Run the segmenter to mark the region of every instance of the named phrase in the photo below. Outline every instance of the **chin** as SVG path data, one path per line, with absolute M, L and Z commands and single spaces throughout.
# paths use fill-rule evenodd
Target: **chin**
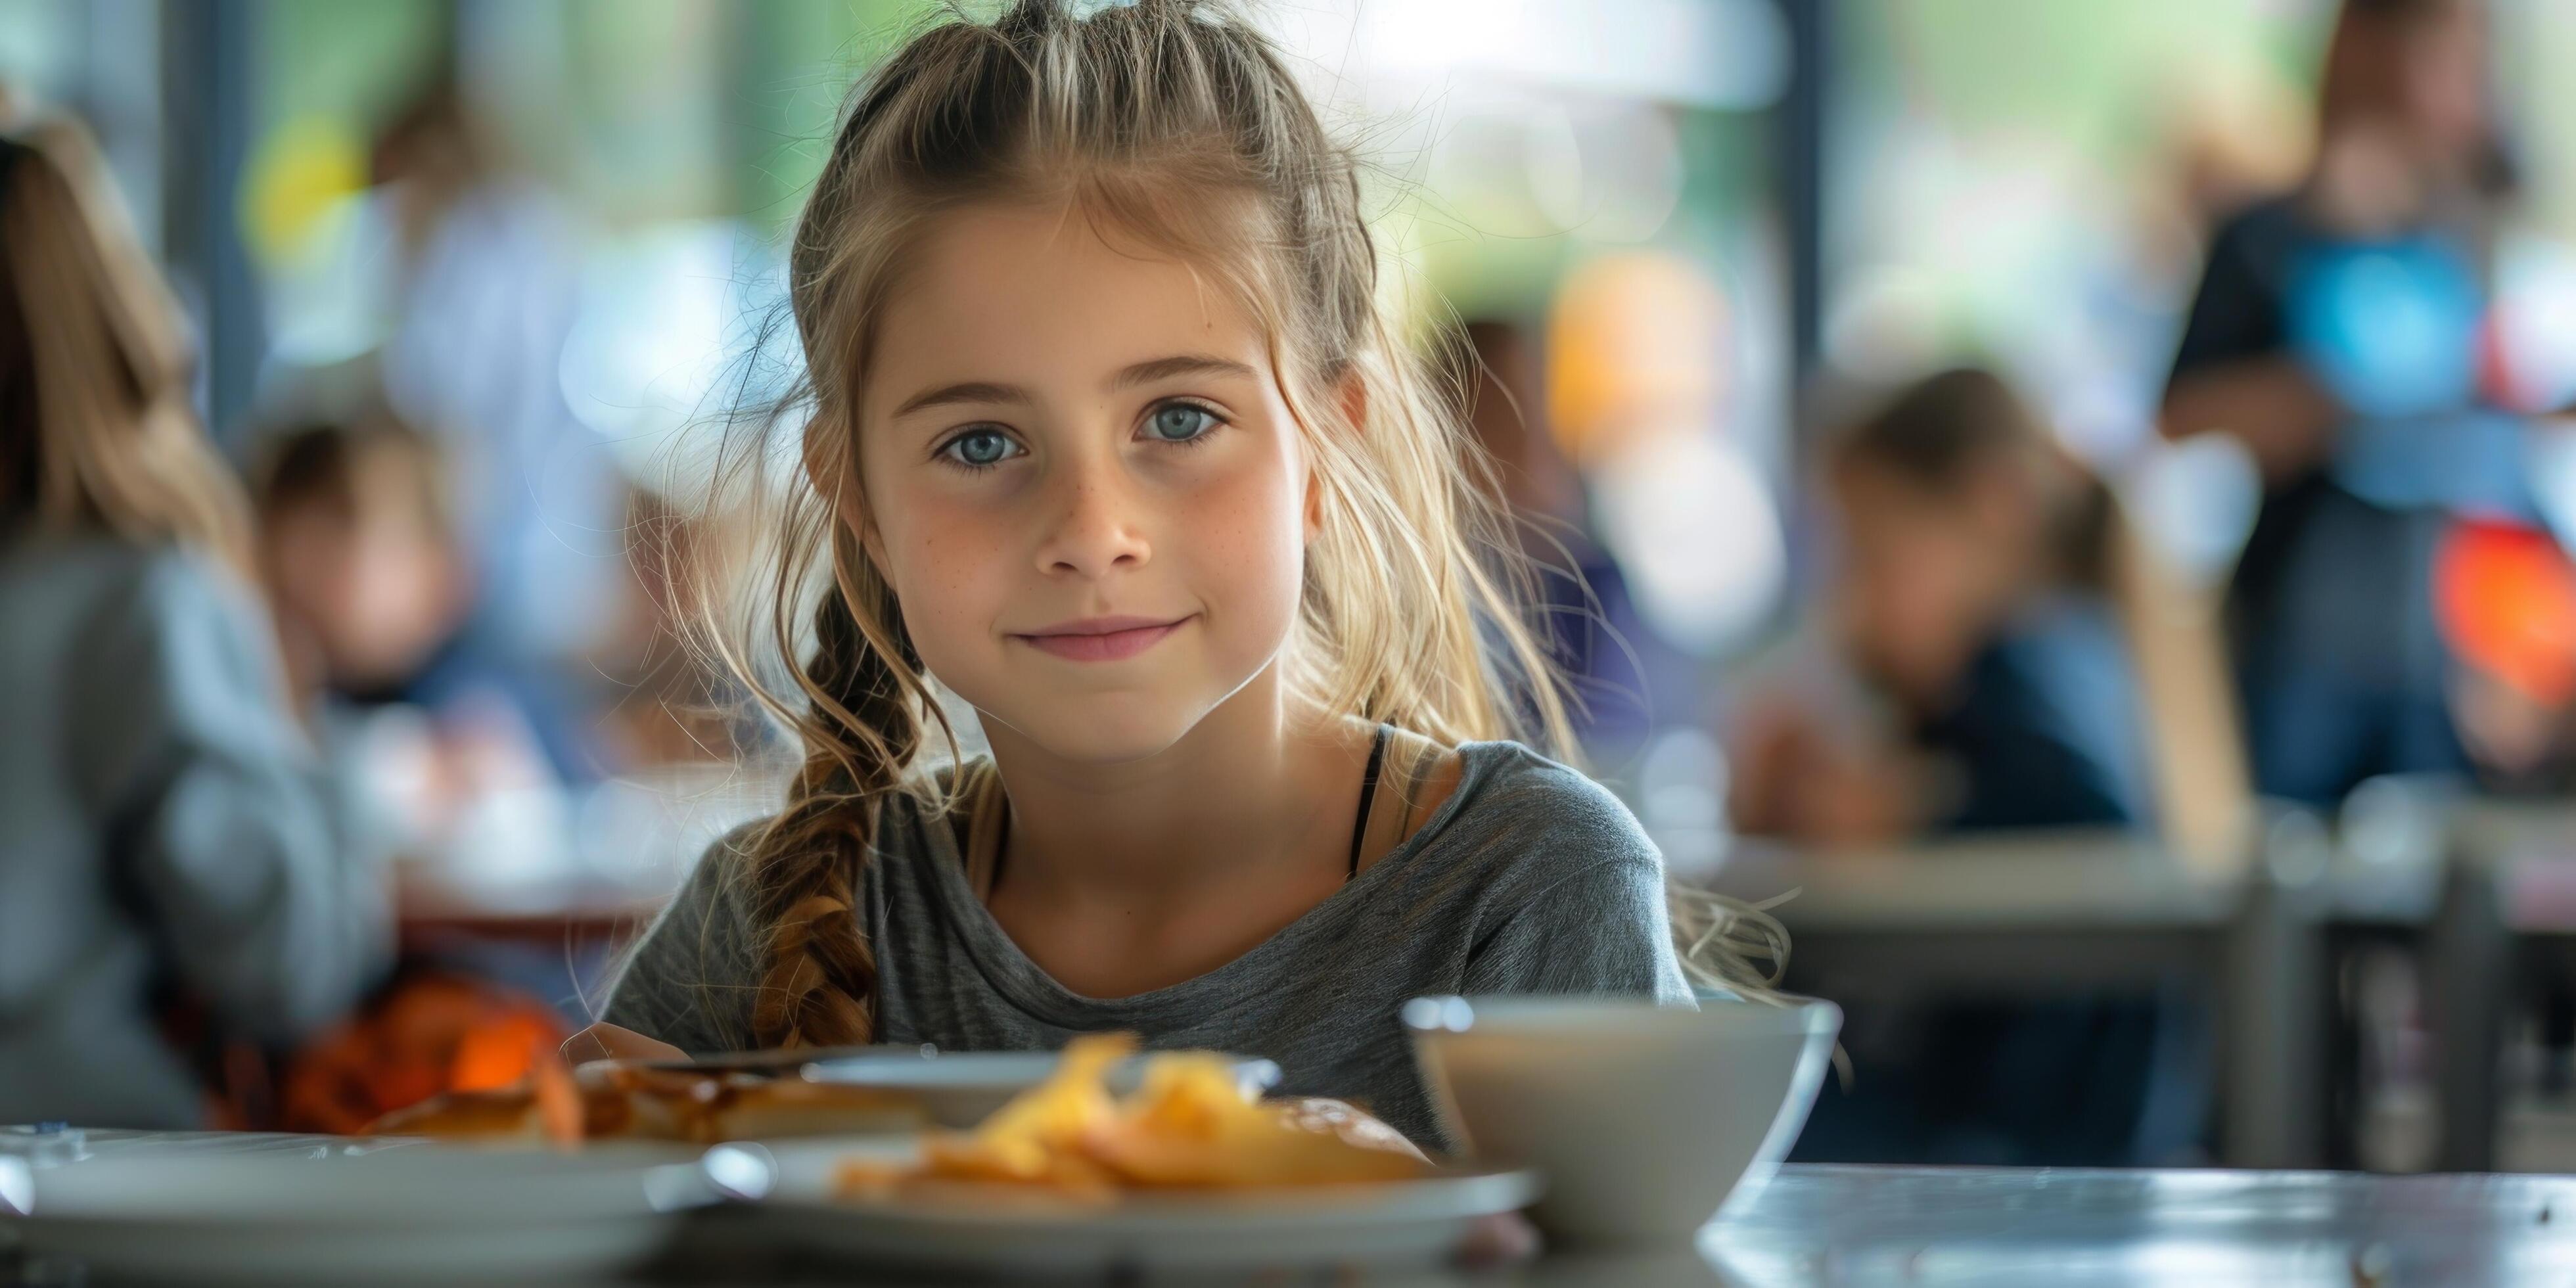
M 1048 694 L 1026 702 L 974 703 L 991 736 L 997 725 L 1052 757 L 1076 764 L 1108 766 L 1143 760 L 1170 750 L 1206 715 L 1206 706 L 1163 693 L 1131 692 L 1082 695 Z

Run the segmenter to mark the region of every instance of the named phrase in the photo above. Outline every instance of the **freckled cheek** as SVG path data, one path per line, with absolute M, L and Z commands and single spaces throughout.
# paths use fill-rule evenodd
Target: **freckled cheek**
M 933 502 L 909 506 L 900 523 L 886 526 L 894 582 L 904 602 L 904 615 L 927 662 L 938 665 L 930 654 L 989 640 L 1016 579 L 1013 535 L 1007 522 L 973 505 Z
M 1234 614 L 1253 620 L 1284 623 L 1297 604 L 1303 565 L 1302 497 L 1292 471 L 1284 462 L 1264 462 L 1260 468 L 1241 471 L 1188 491 L 1173 532 L 1181 541 L 1177 556 L 1191 567 L 1204 595 Z

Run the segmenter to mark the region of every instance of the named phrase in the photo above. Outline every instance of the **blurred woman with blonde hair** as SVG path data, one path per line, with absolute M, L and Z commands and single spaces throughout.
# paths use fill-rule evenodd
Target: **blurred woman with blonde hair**
M 190 347 L 176 307 L 130 230 L 87 135 L 70 123 L 10 124 L 0 139 L 0 818 L 0 1072 L 0 1121 L 68 1120 L 94 1126 L 182 1127 L 200 1120 L 205 1091 L 154 1020 L 159 1006 L 181 996 L 203 1006 L 223 1035 L 283 1041 L 335 1016 L 372 981 L 390 942 L 380 873 L 349 844 L 349 813 L 320 773 L 281 687 L 275 639 L 255 596 L 241 491 L 189 406 Z

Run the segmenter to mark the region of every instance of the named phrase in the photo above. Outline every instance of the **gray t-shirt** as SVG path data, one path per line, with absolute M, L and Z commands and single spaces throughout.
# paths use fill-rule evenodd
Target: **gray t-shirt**
M 1131 997 L 1101 1000 L 1072 993 L 1031 961 L 993 920 L 968 883 L 956 823 L 901 795 L 886 805 L 864 882 L 865 917 L 880 968 L 879 1041 L 963 1050 L 1053 1050 L 1082 1032 L 1132 1030 L 1150 1047 L 1215 1049 L 1272 1059 L 1283 1068 L 1282 1094 L 1339 1097 L 1360 1104 L 1420 1143 L 1444 1144 L 1397 1015 L 1405 1000 L 1425 994 L 1595 993 L 1637 995 L 1688 1006 L 1693 998 L 1670 940 L 1661 857 L 1627 809 L 1600 785 L 1515 743 L 1465 744 L 1458 788 L 1414 834 L 1306 914 L 1239 958 L 1193 979 Z M 746 1049 L 765 936 L 748 916 L 745 863 L 720 841 L 640 943 L 614 984 L 602 1018 L 699 1054 Z

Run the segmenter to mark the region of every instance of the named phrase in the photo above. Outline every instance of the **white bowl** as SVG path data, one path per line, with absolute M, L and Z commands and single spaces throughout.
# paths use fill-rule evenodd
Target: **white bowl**
M 810 1081 L 858 1085 L 911 1093 L 921 1100 L 933 1122 L 946 1128 L 971 1129 L 1013 1097 L 1041 1083 L 1055 1071 L 1059 1056 L 1052 1052 L 945 1052 L 924 1048 L 879 1048 L 805 1063 L 800 1075 Z M 1279 1066 L 1268 1060 L 1230 1057 L 1239 1086 L 1249 1098 L 1266 1093 L 1281 1077 Z M 1104 1080 L 1112 1094 L 1124 1095 L 1139 1085 L 1144 1059 L 1141 1055 L 1112 1066 Z
M 1546 1195 L 1532 1214 L 1549 1234 L 1573 1242 L 1661 1242 L 1687 1239 L 1737 1195 L 1758 1191 L 1794 1142 L 1818 1094 L 1842 1015 L 1830 1001 L 1797 1000 L 1781 1006 L 1713 1000 L 1697 1011 L 1657 1006 L 1648 1000 L 1589 997 L 1417 998 L 1402 1011 L 1422 1069 L 1454 1137 L 1489 1165 L 1538 1167 L 1546 1176 Z

